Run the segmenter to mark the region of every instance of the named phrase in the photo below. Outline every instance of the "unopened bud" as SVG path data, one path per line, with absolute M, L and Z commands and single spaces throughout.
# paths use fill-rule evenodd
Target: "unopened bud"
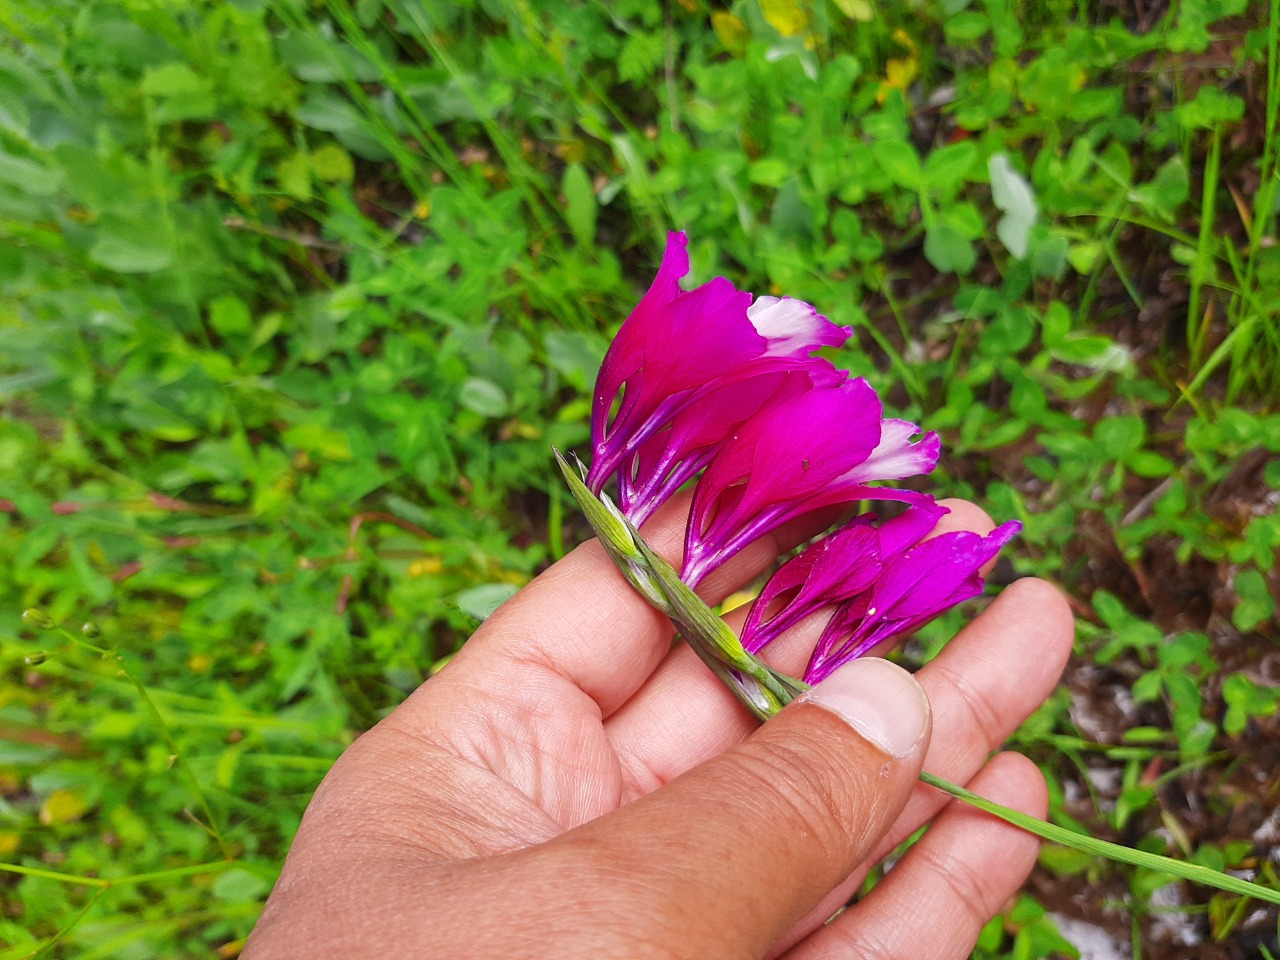
M 54 628 L 56 625 L 55 621 L 45 612 L 37 608 L 28 608 L 22 614 L 22 620 L 29 626 L 45 630 Z
M 96 623 L 90 622 L 86 622 L 81 626 L 80 631 L 85 638 L 93 639 L 101 636 L 101 629 Z
M 24 658 L 27 665 L 36 666 L 43 664 L 50 658 L 51 654 L 46 651 L 39 651 Z

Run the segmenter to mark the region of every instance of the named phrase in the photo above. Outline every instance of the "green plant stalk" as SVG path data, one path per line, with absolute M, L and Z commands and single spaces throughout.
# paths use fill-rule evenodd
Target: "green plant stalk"
M 75 930 L 101 898 L 114 888 L 220 871 L 233 866 L 233 861 L 225 860 L 130 875 L 109 879 L 75 875 L 17 864 L 0 863 L 0 872 L 4 872 L 44 879 L 71 885 L 92 887 L 95 891 L 71 920 L 46 941 L 33 953 L 23 955 L 31 960 L 44 955 Z
M 729 626 L 679 578 L 672 567 L 651 551 L 635 529 L 609 499 L 592 494 L 566 459 L 556 450 L 555 457 L 572 492 L 614 563 L 646 600 L 674 621 L 683 637 L 708 667 L 760 721 L 767 720 L 810 687 L 804 682 L 774 670 L 745 650 Z M 919 780 L 1043 839 L 1115 861 L 1161 872 L 1192 882 L 1280 905 L 1280 892 L 1197 865 L 1115 844 L 1072 831 L 993 802 L 923 770 Z
M 119 671 L 131 684 L 159 729 L 169 749 L 173 760 L 205 819 L 192 818 L 212 837 L 227 862 L 235 859 L 219 827 L 202 788 L 192 772 L 174 738 L 169 726 L 143 683 L 124 665 L 123 658 L 115 650 L 102 647 L 76 636 L 61 626 L 55 630 L 73 644 L 84 647 L 97 653 L 103 657 L 115 660 Z
M 1280 905 L 1280 892 L 1203 866 L 1135 849 L 1074 832 L 996 803 L 925 771 L 920 774 L 920 780 L 998 818 L 1049 841 L 1130 865 L 1165 873 L 1188 881 Z
M 79 925 L 97 903 L 107 892 L 107 888 L 103 887 L 96 890 L 94 894 L 88 898 L 80 910 L 73 916 L 71 920 L 46 941 L 33 953 L 26 955 L 31 960 L 36 960 L 50 951 Z

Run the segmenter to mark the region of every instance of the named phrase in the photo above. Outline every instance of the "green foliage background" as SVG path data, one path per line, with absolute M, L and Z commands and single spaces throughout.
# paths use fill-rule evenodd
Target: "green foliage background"
M 1277 677 L 1257 668 L 1277 642 L 1275 551 L 1280 542 L 1280 250 L 1277 245 L 1278 4 L 1193 0 L 1151 5 L 1054 0 L 547 2 L 540 0 L 0 0 L 0 569 L 0 943 L 0 957 L 234 956 L 256 917 L 313 787 L 342 748 L 426 678 L 491 609 L 580 536 L 548 453 L 585 443 L 591 381 L 609 338 L 651 276 L 667 229 L 689 229 L 697 280 L 722 272 L 745 288 L 807 299 L 858 334 L 841 359 L 881 388 L 897 410 L 942 431 L 948 451 L 935 486 L 1027 524 L 1012 564 L 1062 584 L 1082 614 L 1081 656 L 1114 668 L 1147 712 L 1143 724 L 1098 744 L 1074 724 L 1067 687 L 1018 737 L 1051 775 L 1057 820 L 1109 835 L 1221 864 L 1262 868 L 1248 836 L 1182 843 L 1157 779 L 1247 763 L 1275 723 Z M 985 932 L 981 956 L 1049 957 L 1069 949 L 1029 897 Z M 1045 868 L 1065 879 L 1118 878 L 1138 918 L 1161 878 L 1133 876 L 1050 852 Z M 1061 788 L 1100 755 L 1123 775 L 1083 820 Z M 1195 570 L 1205 603 L 1170 604 L 1149 583 Z M 1211 932 L 1230 938 L 1243 909 L 1223 896 L 1209 906 Z M 962 621 L 960 613 L 931 628 L 912 656 L 925 656 Z

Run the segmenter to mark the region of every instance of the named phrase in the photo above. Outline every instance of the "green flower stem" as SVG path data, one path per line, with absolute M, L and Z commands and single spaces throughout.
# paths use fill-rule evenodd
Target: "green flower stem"
M 1280 905 L 1280 892 L 1206 867 L 1135 849 L 1074 832 L 996 803 L 926 772 L 921 772 L 920 780 L 996 817 L 1049 841 L 1116 861 L 1168 874 L 1188 881 Z
M 807 684 L 774 670 L 745 650 L 736 634 L 696 593 L 683 582 L 672 567 L 651 551 L 636 533 L 635 540 L 673 609 L 672 618 L 679 626 L 682 634 L 705 662 L 715 661 L 728 668 L 737 683 L 733 690 L 750 710 L 762 720 L 774 714 L 807 688 Z

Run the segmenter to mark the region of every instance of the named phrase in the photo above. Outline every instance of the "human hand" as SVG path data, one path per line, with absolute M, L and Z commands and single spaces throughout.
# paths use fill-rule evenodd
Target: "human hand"
M 1020 885 L 1035 860 L 1036 838 L 957 803 L 916 781 L 921 766 L 1008 806 L 1043 815 L 1044 783 L 1030 761 L 1013 754 L 987 757 L 1053 689 L 1071 645 L 1071 616 L 1058 591 L 1036 579 L 1015 582 L 915 678 L 880 660 L 855 661 L 760 727 L 684 645 L 671 646 L 671 624 L 636 595 L 593 540 L 556 564 L 495 613 L 447 667 L 344 753 L 315 793 L 276 888 L 244 953 L 246 960 L 301 956 L 631 957 L 956 958 L 968 956 L 982 926 Z M 809 531 L 791 529 L 752 546 L 707 579 L 700 592 L 713 603 L 754 577 Z M 930 831 L 868 896 L 823 925 L 857 890 L 868 869 L 931 819 Z M 766 649 L 771 665 L 798 674 L 817 636 L 803 625 Z M 642 532 L 660 554 L 679 555 L 683 502 L 655 516 Z M 954 501 L 937 531 L 992 528 L 978 508 Z

